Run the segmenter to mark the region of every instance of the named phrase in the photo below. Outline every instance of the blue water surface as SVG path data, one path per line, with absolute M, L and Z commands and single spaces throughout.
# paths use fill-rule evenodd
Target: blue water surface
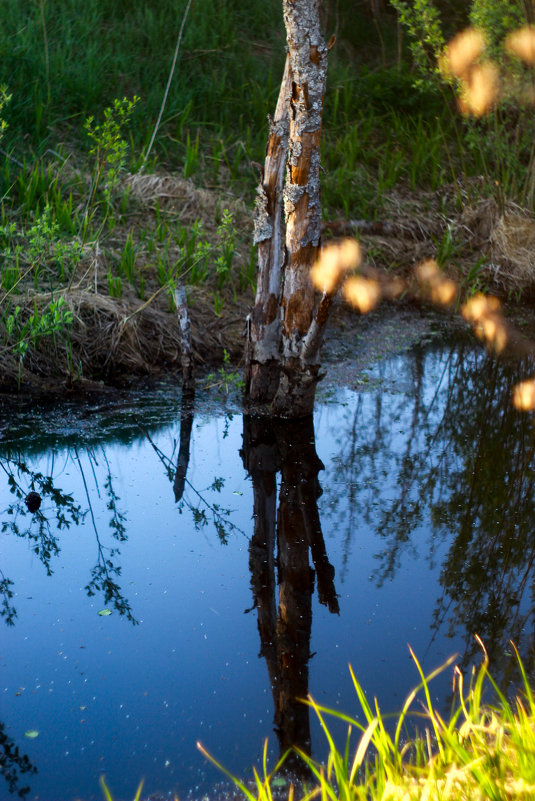
M 243 462 L 243 416 L 220 400 L 194 412 L 185 494 L 177 503 L 173 488 L 181 431 L 180 391 L 167 389 L 124 398 L 115 411 L 104 404 L 6 409 L 0 455 L 1 576 L 4 600 L 0 658 L 1 719 L 8 742 L 26 756 L 36 772 L 16 770 L 16 781 L 0 784 L 0 798 L 9 800 L 28 785 L 28 798 L 44 801 L 100 800 L 99 777 L 104 774 L 116 800 L 131 798 L 141 777 L 147 794 L 161 791 L 200 796 L 221 776 L 195 748 L 198 740 L 232 772 L 243 775 L 259 762 L 266 737 L 272 765 L 280 753 L 274 725 L 274 696 L 251 583 L 250 542 L 255 528 L 253 482 Z M 472 346 L 434 345 L 386 360 L 369 370 L 359 390 L 342 389 L 317 404 L 314 421 L 315 449 L 324 466 L 318 475 L 321 491 L 317 501 L 327 560 L 333 567 L 339 614 L 318 601 L 317 586 L 311 601 L 310 657 L 307 661 L 309 693 L 320 703 L 359 716 L 348 665 L 352 666 L 370 701 L 376 695 L 383 712 L 396 712 L 420 677 L 408 648 L 410 644 L 427 673 L 456 652 L 463 667 L 480 658 L 474 633 L 486 638 L 501 676 L 511 663 L 510 635 L 521 645 L 531 626 L 532 600 L 523 590 L 530 585 L 533 526 L 532 430 L 530 420 L 513 410 L 509 400 L 517 369 L 498 365 Z M 451 703 L 451 668 L 432 683 L 433 698 L 442 710 Z M 312 753 L 319 759 L 325 755 L 324 738 L 311 712 Z M 23 499 L 32 488 L 44 497 L 38 513 L 30 513 Z

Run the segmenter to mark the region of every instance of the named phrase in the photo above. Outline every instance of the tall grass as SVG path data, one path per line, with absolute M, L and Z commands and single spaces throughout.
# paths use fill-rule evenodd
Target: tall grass
M 493 124 L 454 124 L 453 94 L 448 105 L 435 82 L 413 75 L 405 58 L 395 13 L 384 12 L 378 20 L 348 0 L 325 5 L 324 18 L 327 35 L 335 29 L 339 40 L 331 52 L 324 122 L 323 164 L 325 168 L 324 199 L 327 216 L 380 216 L 385 194 L 402 181 L 410 190 L 439 188 L 445 181 L 487 174 L 489 192 L 499 183 L 504 193 L 526 194 L 524 167 L 534 138 L 530 127 L 514 125 L 502 116 Z M 0 181 L 0 196 L 11 190 L 13 181 L 35 180 L 37 162 L 44 173 L 55 153 L 79 163 L 91 144 L 83 133 L 87 117 L 100 118 L 103 110 L 122 97 L 140 97 L 129 125 L 130 160 L 126 166 L 134 172 L 141 164 L 161 106 L 186 1 L 165 0 L 117 2 L 113 0 L 64 0 L 60 3 L 15 1 L 0 4 L 0 85 L 5 83 L 13 99 L 3 113 L 8 124 L 4 147 L 13 159 Z M 151 156 L 200 183 L 219 184 L 229 178 L 252 200 L 258 175 L 251 163 L 263 160 L 267 131 L 267 115 L 274 110 L 285 54 L 281 0 L 241 2 L 237 0 L 195 0 L 189 14 L 162 121 Z M 42 178 L 32 193 L 25 192 L 24 210 L 32 211 L 44 183 Z
M 15 0 L 0 7 L 0 82 L 9 85 L 14 100 L 6 116 L 13 138 L 23 130 L 37 148 L 43 149 L 57 130 L 74 130 L 88 116 L 111 104 L 116 97 L 140 95 L 143 107 L 133 131 L 137 144 L 145 142 L 159 110 L 170 67 L 177 34 L 186 3 L 172 0 L 130 0 L 126 3 L 103 0 L 87 3 L 82 0 L 70 0 L 59 3 L 28 3 L 23 0 Z M 277 3 L 244 4 L 236 0 L 197 0 L 186 28 L 178 67 L 171 86 L 164 121 L 164 133 L 168 139 L 180 138 L 186 114 L 192 127 L 205 124 L 232 129 L 253 125 L 262 128 L 266 110 L 251 102 L 251 86 L 266 86 L 266 76 L 283 61 L 282 17 Z M 262 39 L 263 46 L 256 49 L 254 41 Z
M 318 704 L 313 699 L 308 702 L 318 718 L 328 744 L 328 758 L 323 764 L 298 751 L 316 781 L 302 791 L 305 801 L 318 797 L 325 801 L 410 801 L 415 798 L 436 801 L 530 799 L 535 798 L 535 702 L 528 678 L 517 652 L 522 685 L 520 694 L 511 702 L 501 691 L 488 673 L 488 660 L 485 652 L 480 669 L 473 669 L 467 687 L 461 670 L 455 667 L 456 704 L 447 720 L 433 706 L 430 684 L 433 678 L 452 663 L 451 659 L 443 666 L 426 676 L 413 654 L 421 679 L 417 688 L 410 693 L 398 718 L 382 714 L 377 699 L 370 703 L 351 669 L 351 674 L 363 721 Z M 276 773 L 284 768 L 284 759 L 269 772 L 264 758 L 264 776 L 255 773 L 255 789 L 239 780 L 233 779 L 248 801 L 271 801 L 273 781 Z M 341 747 L 336 743 L 329 724 L 330 717 L 348 724 L 347 738 Z M 409 716 L 416 714 L 420 735 L 409 735 Z M 209 755 L 203 746 L 199 746 L 201 751 L 230 777 L 228 771 Z M 422 697 L 419 711 L 411 711 L 419 693 Z M 354 731 L 359 742 L 353 744 Z

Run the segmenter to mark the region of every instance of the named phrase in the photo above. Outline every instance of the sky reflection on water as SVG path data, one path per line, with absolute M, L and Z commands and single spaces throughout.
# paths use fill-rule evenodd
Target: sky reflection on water
M 278 432 L 246 429 L 241 414 L 195 412 L 184 495 L 177 505 L 173 488 L 180 441 L 180 396 L 126 404 L 109 425 L 99 411 L 69 411 L 69 425 L 36 414 L 30 429 L 5 431 L 2 447 L 2 576 L 5 599 L 0 666 L 4 734 L 39 771 L 17 775 L 12 790 L 31 785 L 29 797 L 47 801 L 101 798 L 97 779 L 103 772 L 117 800 L 130 797 L 142 776 L 147 793 L 163 790 L 200 793 L 220 777 L 194 748 L 198 739 L 232 771 L 242 773 L 259 760 L 265 736 L 276 759 L 279 746 L 273 724 L 312 741 L 313 754 L 322 756 L 322 737 L 314 720 L 284 706 L 287 688 L 307 689 L 321 703 L 356 714 L 356 702 L 347 667 L 350 662 L 369 697 L 377 694 L 383 711 L 396 711 L 419 678 L 406 646 L 411 645 L 427 671 L 458 651 L 465 666 L 478 655 L 473 635 L 477 630 L 491 650 L 491 672 L 508 677 L 512 670 L 508 639 L 513 635 L 529 662 L 533 621 L 533 435 L 530 418 L 511 409 L 510 394 L 516 371 L 496 365 L 484 353 L 460 346 L 434 346 L 391 359 L 369 371 L 369 388 L 359 393 L 347 390 L 317 407 L 314 428 L 294 430 L 296 459 L 292 455 L 291 427 Z M 439 704 L 448 704 L 451 670 L 432 684 Z M 40 512 L 30 515 L 22 498 L 32 488 L 44 494 Z M 272 527 L 280 494 L 278 544 Z M 23 737 L 27 730 L 40 731 L 36 740 Z M 113 611 L 107 618 L 97 615 L 105 607 Z

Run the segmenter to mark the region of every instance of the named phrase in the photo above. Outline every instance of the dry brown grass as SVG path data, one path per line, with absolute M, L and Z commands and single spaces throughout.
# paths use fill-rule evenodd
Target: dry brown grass
M 89 387 L 98 379 L 114 385 L 131 376 L 162 375 L 181 371 L 180 332 L 176 315 L 170 312 L 163 298 L 142 308 L 143 303 L 132 294 L 117 300 L 90 290 L 76 289 L 62 293 L 75 318 L 70 333 L 71 369 L 67 360 L 65 342 L 59 336 L 55 344 L 51 337 L 42 340 L 37 348 L 30 347 L 20 371 L 20 386 L 57 389 L 63 385 Z M 220 362 L 226 349 L 235 361 L 241 357 L 243 324 L 248 299 L 226 299 L 224 316 L 216 317 L 210 290 L 193 287 L 188 289 L 192 335 L 193 358 L 198 365 L 209 365 Z M 2 371 L 0 386 L 4 389 L 14 389 L 19 381 L 19 363 L 17 357 L 5 346 L 0 352 Z M 17 300 L 24 317 L 31 313 L 33 306 L 47 300 L 47 295 L 28 294 Z M 78 379 L 78 367 L 85 379 Z
M 377 224 L 375 233 L 362 233 L 360 237 L 370 264 L 408 278 L 417 264 L 427 259 L 436 258 L 440 242 L 448 230 L 455 243 L 455 254 L 443 267 L 461 286 L 476 264 L 480 264 L 478 276 L 483 288 L 503 296 L 513 293 L 530 298 L 535 292 L 535 215 L 511 201 L 506 201 L 501 209 L 494 198 L 478 199 L 478 180 L 467 186 L 449 185 L 436 192 L 412 194 L 399 190 L 392 192 L 386 200 L 387 213 L 383 221 Z
M 20 371 L 21 385 L 46 386 L 72 382 L 80 367 L 84 378 L 114 383 L 128 376 L 180 371 L 180 334 L 176 314 L 170 310 L 169 296 L 156 279 L 153 256 L 140 250 L 136 264 L 146 280 L 145 301 L 139 299 L 133 287 L 124 280 L 122 298 L 109 297 L 106 274 L 123 249 L 128 233 L 156 226 L 157 213 L 186 226 L 199 219 L 208 240 L 216 234 L 218 212 L 227 207 L 233 214 L 245 250 L 251 237 L 252 213 L 241 198 L 196 187 L 191 180 L 164 173 L 154 175 L 128 176 L 125 180 L 131 191 L 132 205 L 126 223 L 117 226 L 105 241 L 87 245 L 70 288 L 61 291 L 75 319 L 70 333 L 71 369 L 66 362 L 64 342 L 43 339 L 37 348 L 30 347 Z M 503 297 L 512 291 L 529 297 L 535 289 L 535 216 L 509 201 L 501 209 L 494 199 L 478 199 L 480 187 L 476 180 L 467 186 L 449 184 L 438 192 L 411 193 L 399 188 L 387 198 L 385 219 L 362 230 L 361 240 L 363 258 L 358 285 L 353 282 L 353 296 L 363 312 L 379 301 L 372 282 L 378 282 L 382 299 L 392 299 L 407 291 L 422 294 L 413 268 L 437 255 L 438 244 L 448 230 L 456 245 L 455 255 L 444 267 L 446 274 L 460 286 L 460 296 L 471 288 L 465 283 L 475 263 L 480 262 L 478 278 L 482 288 Z M 218 315 L 214 306 L 214 285 L 188 286 L 193 352 L 196 363 L 211 365 L 220 361 L 226 349 L 237 362 L 243 353 L 244 320 L 254 301 L 251 292 L 235 296 L 231 286 L 223 290 L 224 304 Z M 19 380 L 19 361 L 6 346 L 0 349 L 1 388 L 13 388 Z M 31 312 L 34 302 L 46 306 L 47 296 L 37 294 L 29 284 L 10 300 L 20 306 L 25 319 Z M 171 259 L 177 246 L 165 241 Z
M 252 213 L 243 200 L 224 190 L 216 192 L 196 186 L 191 179 L 187 179 L 168 173 L 158 173 L 152 174 L 138 173 L 125 178 L 125 185 L 130 187 L 133 196 L 143 207 L 154 208 L 157 202 L 160 209 L 176 213 L 181 223 L 185 224 L 192 223 L 196 220 L 200 220 L 208 233 L 216 228 L 215 220 L 219 209 L 227 208 L 231 211 L 240 230 L 252 230 Z

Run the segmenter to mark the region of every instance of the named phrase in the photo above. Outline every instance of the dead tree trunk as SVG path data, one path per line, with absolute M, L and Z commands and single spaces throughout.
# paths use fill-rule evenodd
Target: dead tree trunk
M 274 118 L 270 122 L 270 129 L 262 180 L 257 189 L 254 230 L 254 243 L 258 245 L 258 269 L 256 302 L 251 316 L 250 337 L 248 342 L 246 383 L 248 400 L 251 405 L 262 404 L 273 397 L 277 389 L 280 372 L 280 350 L 281 328 L 280 311 L 285 252 L 285 238 L 283 188 L 288 149 L 289 120 L 288 107 L 291 89 L 289 56 L 287 57 Z
M 325 302 L 315 309 L 313 289 L 309 274 L 318 254 L 321 223 L 320 182 L 320 141 L 327 66 L 327 48 L 320 29 L 319 0 L 282 0 L 288 45 L 288 56 L 275 118 L 272 122 L 262 182 L 259 191 L 255 221 L 255 239 L 259 246 L 259 270 L 256 301 L 250 327 L 247 363 L 246 399 L 251 407 L 263 407 L 274 417 L 300 417 L 312 413 L 319 368 L 319 352 L 327 316 Z

